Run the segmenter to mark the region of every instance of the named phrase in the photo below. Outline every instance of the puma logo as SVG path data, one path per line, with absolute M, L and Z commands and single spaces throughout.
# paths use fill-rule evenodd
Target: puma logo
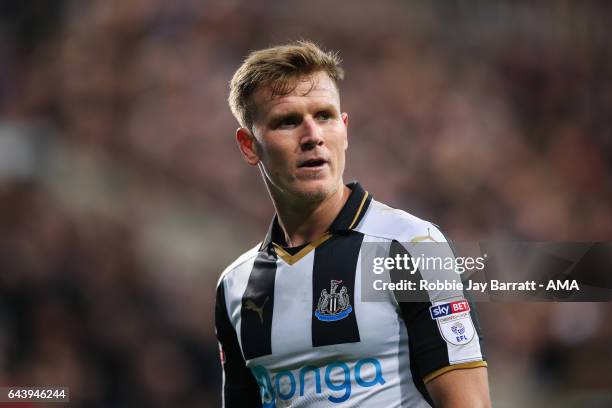
M 430 228 L 427 228 L 427 230 L 428 234 L 424 236 L 417 236 L 411 239 L 410 243 L 415 243 L 424 241 L 428 241 L 437 242 L 431 235 L 430 232 Z
M 245 303 L 246 309 L 254 311 L 258 313 L 260 320 L 261 324 L 263 324 L 263 310 L 265 306 L 265 305 L 269 299 L 269 295 L 263 302 L 260 308 L 252 301 L 254 300 L 248 299 Z

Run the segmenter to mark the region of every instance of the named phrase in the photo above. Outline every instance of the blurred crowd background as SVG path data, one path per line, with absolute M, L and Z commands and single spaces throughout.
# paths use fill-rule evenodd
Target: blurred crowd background
M 357 179 L 379 200 L 437 223 L 452 240 L 611 241 L 612 237 L 612 5 L 603 1 L 508 2 L 492 1 L 410 2 L 290 1 L 33 0 L 0 2 L 0 385 L 54 385 L 70 387 L 73 407 L 219 407 L 220 368 L 213 325 L 214 290 L 219 273 L 236 257 L 262 239 L 273 211 L 258 172 L 243 162 L 232 138 L 237 125 L 227 106 L 228 80 L 250 50 L 301 38 L 312 39 L 328 49 L 339 50 L 347 76 L 341 87 L 342 107 L 350 117 L 346 181 Z M 612 332 L 610 303 L 482 303 L 479 308 L 485 332 L 493 401 L 496 407 L 612 406 Z

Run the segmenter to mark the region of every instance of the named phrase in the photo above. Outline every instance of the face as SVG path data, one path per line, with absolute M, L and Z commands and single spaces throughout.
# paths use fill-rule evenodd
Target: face
M 321 201 L 343 188 L 342 177 L 345 165 L 345 151 L 347 147 L 347 114 L 340 111 L 339 94 L 333 82 L 325 72 L 319 72 L 299 79 L 296 89 L 288 95 L 272 97 L 271 90 L 267 88 L 259 89 L 254 96 L 254 103 L 257 108 L 252 132 L 244 128 L 239 129 L 237 133 L 238 143 L 245 159 L 250 164 L 259 166 L 269 189 L 275 198 L 294 200 Z

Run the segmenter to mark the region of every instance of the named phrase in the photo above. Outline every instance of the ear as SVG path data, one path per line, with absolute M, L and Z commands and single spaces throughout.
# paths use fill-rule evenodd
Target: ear
M 341 115 L 341 117 L 345 127 L 346 138 L 345 139 L 345 151 L 348 147 L 348 113 L 344 112 Z
M 256 141 L 254 136 L 250 130 L 242 127 L 237 129 L 236 134 L 236 140 L 239 148 L 245 161 L 250 165 L 254 166 L 258 164 L 260 160 L 255 147 Z

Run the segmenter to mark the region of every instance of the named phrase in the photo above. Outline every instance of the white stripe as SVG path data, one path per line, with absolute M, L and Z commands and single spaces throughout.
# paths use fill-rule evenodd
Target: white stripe
M 364 244 L 373 246 L 372 242 L 381 242 L 381 239 L 365 236 L 359 254 L 356 270 L 355 282 L 354 303 L 353 307 L 359 329 L 360 342 L 354 344 L 351 351 L 356 354 L 380 359 L 383 369 L 383 375 L 385 380 L 384 391 L 380 390 L 384 386 L 378 385 L 377 394 L 367 390 L 360 394 L 356 394 L 352 399 L 353 406 L 376 407 L 399 407 L 401 397 L 400 378 L 396 373 L 408 370 L 410 376 L 409 365 L 401 368 L 397 356 L 399 340 L 399 321 L 395 306 L 391 301 L 369 302 L 362 302 L 362 273 L 368 273 L 368 270 L 362 270 L 361 264 Z
M 314 249 L 293 265 L 289 265 L 279 257 L 277 263 L 274 291 L 274 306 L 272 324 L 272 333 L 271 340 L 272 352 L 275 356 L 288 354 L 282 364 L 291 366 L 292 353 L 301 353 L 312 348 L 312 329 L 311 325 L 313 297 L 312 289 L 314 253 Z
M 229 318 L 231 323 L 235 327 L 238 341 L 242 349 L 241 340 L 241 316 L 242 298 L 247 286 L 250 274 L 253 268 L 256 257 L 254 255 L 251 259 L 238 265 L 232 270 L 224 275 L 223 279 L 225 292 L 226 304 Z

